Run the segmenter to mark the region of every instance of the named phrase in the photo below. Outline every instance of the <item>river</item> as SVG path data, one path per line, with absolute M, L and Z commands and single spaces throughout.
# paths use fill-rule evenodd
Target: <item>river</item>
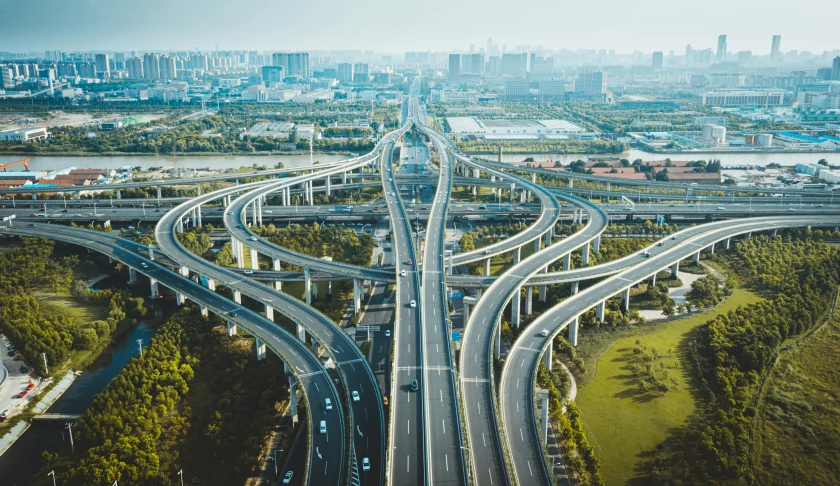
M 715 159 L 720 160 L 723 166 L 731 167 L 736 166 L 758 165 L 765 166 L 771 163 L 777 163 L 783 166 L 793 166 L 799 163 L 817 163 L 820 159 L 824 159 L 833 165 L 840 165 L 840 152 L 822 153 L 704 153 L 652 153 L 635 149 L 619 154 L 503 154 L 502 160 L 506 162 L 517 162 L 531 156 L 535 161 L 560 161 L 564 166 L 577 160 L 585 160 L 589 157 L 613 157 L 624 158 L 632 161 L 639 159 L 646 161 L 658 161 L 669 158 L 675 161 L 706 160 Z M 497 155 L 484 154 L 480 157 L 492 160 L 498 160 Z
M 60 413 L 79 414 L 84 412 L 91 404 L 95 395 L 102 391 L 122 369 L 129 359 L 137 355 L 138 351 L 137 339 L 142 339 L 143 344 L 147 345 L 157 329 L 140 320 L 138 325 L 123 333 L 101 354 L 95 362 L 83 370 L 82 375 L 76 379 L 62 396 L 48 409 L 48 413 Z M 33 424 L 0 458 L 0 484 L 8 486 L 32 484 L 34 475 L 42 468 L 41 453 L 45 450 L 56 452 L 63 451 L 68 444 L 65 438 L 67 434 L 59 425 Z
M 28 164 L 31 171 L 52 170 L 59 170 L 69 167 L 97 169 L 117 169 L 124 166 L 139 167 L 146 169 L 150 167 L 171 167 L 177 169 L 197 169 L 208 168 L 212 170 L 219 170 L 230 168 L 250 167 L 255 164 L 259 166 L 265 165 L 272 168 L 280 161 L 288 168 L 309 165 L 310 161 L 309 155 L 254 156 L 240 155 L 227 156 L 214 155 L 212 156 L 56 156 L 35 156 Z M 317 162 L 326 163 L 346 159 L 349 155 L 333 154 L 315 154 L 312 159 Z M 0 160 L 0 165 L 23 159 L 24 155 L 1 155 Z M 22 165 L 9 170 L 24 170 Z

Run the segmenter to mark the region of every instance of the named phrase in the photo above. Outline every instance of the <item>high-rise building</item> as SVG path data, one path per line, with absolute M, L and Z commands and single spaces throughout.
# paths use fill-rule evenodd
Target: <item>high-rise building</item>
M 63 54 L 61 51 L 55 50 L 51 50 L 49 51 L 45 51 L 45 58 L 46 60 L 56 62 L 63 61 Z
M 601 94 L 606 93 L 607 76 L 605 72 L 599 71 L 584 71 L 579 74 L 577 79 L 575 82 L 575 92 L 582 94 Z
M 727 35 L 719 35 L 718 40 L 717 48 L 716 57 L 717 62 L 722 62 L 725 60 L 727 49 Z
M 500 74 L 501 64 L 501 58 L 498 56 L 489 56 L 487 63 L 487 67 L 485 73 L 498 76 Z
M 96 64 L 93 62 L 78 62 L 76 64 L 78 73 L 80 77 L 89 79 L 93 79 L 97 77 L 97 73 Z
M 96 68 L 97 72 L 102 79 L 110 79 L 110 73 L 109 58 L 107 54 L 95 54 L 95 60 Z
M 468 74 L 472 73 L 471 59 L 471 54 L 465 54 L 461 56 L 461 67 L 460 72 L 464 74 Z
M 504 95 L 506 101 L 521 101 L 530 96 L 530 88 L 528 80 L 523 78 L 513 78 L 511 79 L 505 79 L 505 90 Z
M 349 83 L 353 81 L 353 73 L 354 75 L 353 66 L 351 63 L 339 63 L 336 70 L 337 76 L 338 81 L 342 83 Z
M 461 54 L 449 54 L 449 78 L 454 79 L 460 76 L 461 60 Z
M 750 51 L 739 51 L 738 54 L 738 64 L 742 66 L 745 66 L 751 64 L 752 60 L 752 52 Z
M 781 53 L 780 49 L 781 39 L 781 35 L 773 35 L 772 39 L 771 52 L 770 56 L 773 63 L 778 63 L 781 59 Z
M 160 64 L 159 56 L 155 53 L 145 53 L 143 59 L 143 72 L 145 78 L 154 80 L 161 79 Z
M 263 82 L 268 83 L 278 83 L 282 82 L 284 75 L 284 68 L 281 66 L 262 66 L 261 70 Z
M 474 53 L 470 55 L 471 59 L 470 65 L 471 67 L 471 73 L 476 74 L 484 74 L 484 55 L 480 53 Z
M 840 56 L 834 58 L 832 67 L 831 80 L 840 81 Z
M 502 55 L 501 68 L 501 75 L 504 76 L 525 77 L 527 74 L 528 53 L 509 53 Z
M 143 64 L 142 60 L 138 57 L 131 57 L 126 62 L 126 68 L 128 72 L 128 78 L 139 79 L 144 77 L 143 72 Z
M 540 80 L 539 85 L 540 98 L 545 101 L 550 100 L 563 100 L 565 96 L 565 82 L 562 80 L 556 79 Z
M 369 72 L 369 65 L 366 63 L 356 63 L 353 67 L 353 81 L 359 83 L 367 83 L 370 81 Z
M 0 66 L 0 87 L 5 88 L 11 88 L 15 86 L 14 80 L 13 71 L 10 67 L 6 66 Z
M 310 78 L 310 73 L 309 54 L 304 52 L 300 52 L 296 53 L 274 53 L 272 56 L 272 65 L 284 67 L 286 76 L 292 76 L 296 75 L 302 78 Z
M 165 55 L 160 58 L 159 62 L 160 68 L 160 78 L 166 80 L 170 80 L 177 79 L 178 71 L 176 62 L 178 58 Z
M 659 51 L 655 52 L 653 52 L 652 59 L 652 66 L 654 70 L 661 70 L 663 65 L 663 52 Z

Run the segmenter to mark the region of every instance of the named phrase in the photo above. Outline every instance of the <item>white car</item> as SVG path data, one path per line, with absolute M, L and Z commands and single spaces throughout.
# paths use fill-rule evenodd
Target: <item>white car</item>
M 264 213 L 269 214 L 273 214 L 273 211 L 271 210 L 264 210 Z
M 389 330 L 385 330 L 385 337 L 390 337 L 391 335 L 391 331 Z
M 249 239 L 252 241 L 258 241 L 257 237 L 253 236 L 252 235 Z
M 410 303 L 410 307 L 412 308 L 416 308 L 416 304 L 417 305 L 415 300 L 411 300 Z
M 362 461 L 362 470 L 366 472 L 370 470 L 370 463 L 369 458 L 365 457 Z
M 548 336 L 549 332 L 547 329 L 543 329 L 540 334 L 541 336 L 546 337 Z
M 326 398 L 325 401 L 325 410 L 330 411 L 333 407 L 330 398 Z
M 291 471 L 287 471 L 285 475 L 284 474 L 283 484 L 290 484 L 293 476 L 293 471 L 289 470 Z
M 358 392 L 358 391 L 353 390 L 351 395 L 354 402 L 359 402 L 360 400 L 360 396 Z
M 402 270 L 400 273 L 401 278 L 402 277 L 406 277 L 407 273 L 406 270 Z
M 253 271 L 251 270 L 245 270 L 243 273 L 247 275 L 252 275 L 253 273 Z

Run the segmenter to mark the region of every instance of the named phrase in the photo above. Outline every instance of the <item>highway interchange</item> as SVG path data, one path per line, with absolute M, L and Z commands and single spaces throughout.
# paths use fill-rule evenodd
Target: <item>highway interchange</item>
M 555 171 L 485 161 L 459 154 L 446 138 L 426 125 L 416 83 L 405 103 L 403 127 L 384 136 L 370 154 L 339 162 L 255 173 L 269 178 L 240 185 L 247 174 L 112 185 L 108 190 L 231 180 L 236 184 L 191 198 L 137 200 L 119 199 L 90 211 L 91 200 L 19 200 L 0 209 L 0 215 L 17 218 L 0 226 L 0 234 L 50 238 L 101 252 L 149 278 L 153 297 L 159 284 L 174 291 L 180 304 L 187 298 L 226 320 L 231 335 L 239 329 L 255 337 L 258 360 L 270 349 L 285 362 L 309 405 L 306 462 L 294 484 L 428 485 L 543 485 L 552 483 L 542 444 L 534 392 L 536 370 L 554 336 L 567 329 L 571 343 L 577 344 L 577 317 L 594 306 L 602 319 L 607 298 L 627 298 L 629 287 L 702 252 L 755 232 L 807 227 L 836 228 L 840 223 L 840 211 L 823 197 L 794 191 L 753 191 L 760 195 L 744 199 L 725 186 L 691 187 L 729 194 L 704 204 L 654 199 L 647 203 L 594 203 L 584 192 L 537 184 L 522 174 L 558 175 Z M 357 221 L 390 225 L 390 255 L 394 261 L 380 267 L 364 267 L 328 261 L 288 250 L 260 237 L 256 227 L 269 221 Z M 363 312 L 361 294 L 366 281 L 375 289 L 376 311 L 362 318 L 364 326 L 375 326 L 373 367 L 349 334 L 311 306 L 314 281 L 353 280 L 352 312 Z M 586 265 L 609 224 L 661 214 L 676 222 L 701 222 L 662 239 L 644 252 L 594 266 Z M 527 222 L 519 232 L 474 251 L 445 255 L 446 234 L 454 217 L 463 221 Z M 531 314 L 532 298 L 543 298 L 546 284 L 572 283 L 572 295 L 539 315 L 509 348 L 499 376 L 493 372 L 502 347 L 499 335 L 502 317 L 508 308 L 515 328 L 522 312 Z M 237 268 L 219 267 L 186 250 L 176 235 L 202 222 L 223 223 L 219 236 L 232 242 Z M 385 193 L 380 199 L 341 213 L 314 204 L 313 193 L 379 186 Z M 107 221 L 117 225 L 153 225 L 157 244 L 154 250 L 119 235 L 60 225 Z M 457 363 L 447 291 L 474 288 L 479 292 L 464 325 Z M 451 200 L 454 185 L 488 186 L 499 193 L 496 203 L 483 204 Z M 513 252 L 513 265 L 496 275 L 489 275 L 490 259 Z M 303 280 L 307 298 L 301 300 L 282 291 L 282 284 Z M 458 269 L 473 261 L 485 264 L 485 276 L 461 275 Z M 559 223 L 580 222 L 579 230 L 562 238 L 553 234 Z M 383 287 L 395 283 L 393 318 L 382 310 L 390 301 Z M 274 322 L 276 312 L 294 323 L 294 333 Z M 570 269 L 570 254 L 581 250 L 584 265 Z M 259 304 L 265 311 L 258 314 L 242 304 L 243 297 Z M 291 206 L 291 194 L 302 196 L 307 205 Z M 580 281 L 601 279 L 578 293 Z M 279 197 L 284 205 L 267 206 L 268 197 Z M 533 254 L 520 258 L 524 246 L 535 245 Z M 323 363 L 328 359 L 335 367 L 335 381 Z M 91 188 L 60 188 L 71 195 Z M 562 261 L 562 271 L 548 272 L 549 266 Z M 216 291 L 222 287 L 231 290 L 231 300 Z M 500 201 L 502 189 L 511 191 L 509 201 Z M 301 270 L 281 271 L 281 262 Z M 596 176 L 574 178 L 601 183 Z M 650 186 L 677 188 L 672 185 L 646 182 Z M 612 200 L 626 194 L 607 192 Z M 45 201 L 51 207 L 36 215 Z M 259 257 L 270 264 L 259 268 Z

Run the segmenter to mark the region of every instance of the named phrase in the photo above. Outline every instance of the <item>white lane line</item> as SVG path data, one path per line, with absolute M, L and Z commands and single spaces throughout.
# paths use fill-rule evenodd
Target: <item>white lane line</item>
M 492 486 L 493 484 L 492 473 L 490 469 L 488 467 L 488 473 L 490 480 L 490 485 Z
M 407 420 L 407 435 L 410 435 L 410 420 L 411 419 Z M 521 432 L 521 429 L 520 430 Z
M 446 469 L 447 473 L 449 471 L 448 464 L 448 455 L 449 454 L 445 455 L 446 465 Z
M 486 436 L 484 432 L 482 432 L 482 436 L 484 447 L 486 447 L 487 446 L 486 441 Z
M 524 441 L 524 435 L 521 428 L 518 430 L 520 431 L 521 441 L 525 442 Z
M 530 464 L 530 461 L 527 462 L 528 466 L 530 475 L 533 476 L 533 472 Z
M 442 425 L 443 433 L 446 434 L 445 420 L 446 419 L 442 420 Z
M 476 342 L 480 342 L 479 341 L 481 334 L 479 333 L 477 337 Z
M 516 386 L 517 390 L 519 388 L 519 384 L 520 380 L 521 379 L 517 378 Z
M 410 455 L 407 455 L 407 466 L 406 471 L 409 472 L 410 468 Z
M 519 403 L 517 400 L 516 404 L 517 412 L 519 412 Z
M 442 391 L 443 390 L 439 390 L 441 403 L 441 406 L 443 406 Z

